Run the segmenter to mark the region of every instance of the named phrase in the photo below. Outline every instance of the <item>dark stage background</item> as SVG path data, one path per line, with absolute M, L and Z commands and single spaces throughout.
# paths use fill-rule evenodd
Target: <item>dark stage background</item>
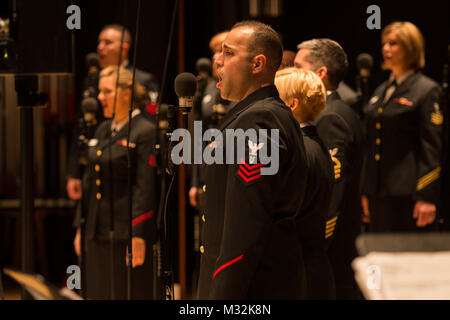
M 257 19 L 270 24 L 283 35 L 285 49 L 296 51 L 296 45 L 304 40 L 321 37 L 327 37 L 338 41 L 347 52 L 350 65 L 346 80 L 349 85 L 354 86 L 354 79 L 357 71 L 355 61 L 358 53 L 367 52 L 374 57 L 375 64 L 373 70 L 373 87 L 384 80 L 387 74 L 381 71 L 380 36 L 382 30 L 369 30 L 366 26 L 366 21 L 369 16 L 366 12 L 368 5 L 377 4 L 381 10 L 381 28 L 396 20 L 408 20 L 417 25 L 423 33 L 426 43 L 426 66 L 423 72 L 440 83 L 442 76 L 442 66 L 447 60 L 447 47 L 450 37 L 450 24 L 449 20 L 450 2 L 443 0 L 433 0 L 420 2 L 402 1 L 337 1 L 327 0 L 317 1 L 283 0 L 282 5 L 282 14 L 278 17 L 258 16 Z M 250 18 L 249 13 L 249 1 L 230 0 L 226 1 L 210 0 L 184 0 L 185 23 L 184 27 L 185 39 L 185 71 L 195 73 L 195 61 L 202 56 L 211 57 L 208 44 L 211 37 L 216 33 L 229 28 L 237 21 Z M 89 1 L 79 1 L 82 13 L 82 30 L 75 31 L 76 41 L 76 67 L 78 84 L 84 73 L 84 57 L 88 52 L 95 51 L 98 33 L 103 25 L 113 23 L 122 23 L 134 33 L 136 13 L 136 0 L 101 0 Z M 164 1 L 146 0 L 142 2 L 141 25 L 137 58 L 137 64 L 140 68 L 153 73 L 161 80 L 174 1 L 170 0 Z M 163 101 L 175 103 L 176 98 L 173 92 L 173 81 L 178 71 L 177 25 L 176 28 L 165 93 Z
M 368 6 L 375 4 L 381 8 L 381 29 L 389 23 L 396 20 L 406 20 L 415 23 L 423 33 L 426 43 L 426 67 L 422 72 L 440 83 L 442 79 L 442 67 L 448 58 L 447 48 L 450 37 L 450 1 L 431 0 L 418 2 L 408 1 L 337 1 L 325 0 L 319 1 L 279 0 L 281 13 L 278 17 L 272 17 L 262 14 L 256 17 L 250 17 L 249 10 L 251 0 L 180 0 L 180 13 L 185 23 L 179 25 L 180 20 L 176 21 L 175 30 L 162 102 L 176 104 L 177 100 L 173 87 L 174 79 L 179 72 L 187 71 L 196 74 L 195 65 L 198 58 L 211 56 L 208 44 L 211 37 L 218 32 L 228 29 L 236 22 L 245 19 L 256 19 L 270 24 L 283 35 L 285 49 L 296 51 L 296 45 L 302 41 L 314 38 L 326 37 L 338 41 L 347 52 L 350 66 L 344 82 L 353 87 L 357 71 L 355 61 L 358 53 L 367 52 L 374 57 L 375 64 L 372 71 L 371 91 L 389 75 L 380 69 L 381 57 L 380 30 L 369 30 L 366 26 L 366 21 L 369 16 L 366 12 Z M 73 31 L 75 42 L 73 50 L 74 58 L 74 66 L 75 104 L 78 108 L 81 97 L 80 90 L 82 81 L 86 74 L 85 59 L 86 54 L 96 51 L 98 33 L 104 25 L 116 23 L 125 25 L 132 32 L 134 40 L 137 0 L 73 0 L 81 9 L 81 30 Z M 164 61 L 168 44 L 170 25 L 175 0 L 142 0 L 140 31 L 137 52 L 137 67 L 153 74 L 162 82 Z M 53 218 L 46 223 L 46 238 L 49 261 L 45 268 L 38 266 L 38 270 L 54 282 L 62 283 L 66 266 L 76 261 L 72 248 L 73 234 L 70 226 L 71 217 L 66 215 L 61 218 Z M 192 271 L 192 221 L 188 220 L 187 244 L 188 258 L 188 287 L 190 280 L 189 276 Z M 11 251 L 12 245 L 3 243 L 0 265 L 11 265 L 15 253 Z M 58 188 L 47 184 L 45 196 L 51 198 L 61 197 L 61 192 L 51 190 L 64 190 L 64 186 Z M 174 192 L 171 210 L 176 217 L 177 192 Z M 188 206 L 187 217 L 192 217 L 193 209 Z M 255 0 L 262 4 L 271 1 Z M 55 229 L 60 230 L 58 234 L 52 233 Z M 56 236 L 60 237 L 59 242 L 54 241 Z M 17 190 L 7 194 L 18 194 Z M 64 11 L 58 14 L 68 16 Z M 61 55 L 69 55 L 65 51 Z M 3 231 L 6 226 L 0 226 Z M 129 57 L 133 57 L 132 50 Z M 448 212 L 450 206 L 446 204 Z

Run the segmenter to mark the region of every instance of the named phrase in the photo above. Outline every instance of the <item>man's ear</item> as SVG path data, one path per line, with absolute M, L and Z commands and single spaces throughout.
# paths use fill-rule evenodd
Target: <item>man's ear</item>
M 260 55 L 256 55 L 253 59 L 253 74 L 260 73 L 264 70 L 267 60 L 265 55 L 259 54 Z
M 131 99 L 131 95 L 132 93 L 131 88 L 126 88 L 122 90 L 122 94 L 123 96 L 126 100 L 130 100 Z
M 298 98 L 293 98 L 290 104 L 290 107 L 292 111 L 293 111 L 299 107 L 300 106 L 300 102 Z
M 122 52 L 124 53 L 122 53 L 126 58 L 128 55 L 128 53 L 130 49 L 130 47 L 129 43 L 125 43 L 125 41 L 122 46 Z
M 323 82 L 324 80 L 327 76 L 327 68 L 326 66 L 322 66 L 316 70 L 315 73 L 320 77 Z

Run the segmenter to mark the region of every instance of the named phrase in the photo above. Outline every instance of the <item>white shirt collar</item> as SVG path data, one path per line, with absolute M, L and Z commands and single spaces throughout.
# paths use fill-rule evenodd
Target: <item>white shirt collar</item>
M 129 62 L 128 58 L 127 60 L 126 58 L 121 65 L 120 67 L 125 68 L 128 66 Z
M 300 125 L 301 128 L 308 127 L 306 126 L 310 126 L 313 125 L 309 122 L 301 122 Z
M 392 73 L 389 79 L 390 81 L 391 82 L 395 79 L 397 86 L 401 84 L 404 81 L 412 74 L 414 73 L 414 70 L 409 70 L 401 76 L 397 78 L 394 77 Z
M 111 126 L 111 131 L 114 131 L 119 132 L 128 122 L 128 117 L 126 117 L 126 118 L 118 123 L 116 123 L 113 119 Z M 141 113 L 141 110 L 137 108 L 132 111 L 132 118 L 133 118 Z

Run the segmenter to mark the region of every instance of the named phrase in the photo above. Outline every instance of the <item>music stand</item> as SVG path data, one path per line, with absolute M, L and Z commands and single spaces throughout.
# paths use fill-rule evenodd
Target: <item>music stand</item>
M 364 296 L 370 300 L 409 300 L 450 299 L 450 273 L 447 266 L 450 265 L 450 233 L 433 232 L 435 233 L 407 233 L 403 234 L 383 233 L 371 233 L 360 235 L 356 241 L 356 246 L 360 256 L 352 262 L 352 266 L 355 271 L 355 278 Z
M 360 256 L 362 256 L 374 251 L 379 252 L 427 252 L 450 251 L 450 232 L 430 232 L 428 233 L 406 233 L 402 234 L 398 233 L 369 233 L 361 234 L 356 240 L 356 247 Z
M 60 289 L 53 285 L 45 279 L 42 275 L 38 274 L 32 274 L 12 269 L 4 268 L 3 270 L 5 274 L 9 276 L 21 285 L 23 289 L 30 293 L 34 300 L 82 300 L 82 298 L 74 292 L 66 288 Z

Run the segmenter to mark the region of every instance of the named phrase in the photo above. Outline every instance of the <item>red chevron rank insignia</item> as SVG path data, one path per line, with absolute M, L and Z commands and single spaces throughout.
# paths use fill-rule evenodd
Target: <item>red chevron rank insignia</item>
M 239 165 L 238 174 L 246 184 L 259 179 L 262 178 L 261 173 L 261 168 L 263 165 L 263 163 L 260 163 L 252 165 L 248 164 L 242 159 L 241 160 L 241 164 Z

